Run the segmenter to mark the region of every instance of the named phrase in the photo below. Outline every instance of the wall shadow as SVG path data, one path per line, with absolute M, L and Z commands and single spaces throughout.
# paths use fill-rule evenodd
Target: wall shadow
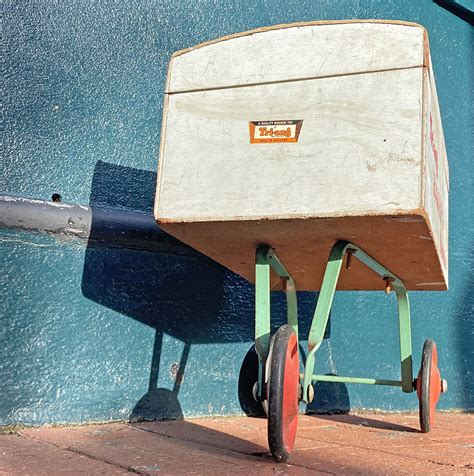
M 85 297 L 149 326 L 155 330 L 155 340 L 152 358 L 148 391 L 135 406 L 130 417 L 134 421 L 145 419 L 182 417 L 182 411 L 177 397 L 187 361 L 190 345 L 198 343 L 209 343 L 216 340 L 223 342 L 234 339 L 226 334 L 216 335 L 208 330 L 218 327 L 217 319 L 222 320 L 222 289 L 226 270 L 206 257 L 197 253 L 160 230 L 151 216 L 156 178 L 156 173 L 106 163 L 99 160 L 96 166 L 91 187 L 90 204 L 92 208 L 91 230 L 85 257 L 82 281 L 82 291 Z M 185 346 L 176 371 L 173 389 L 157 388 L 163 334 L 170 335 L 183 342 Z M 116 215 L 110 220 L 104 219 L 104 212 Z M 249 329 L 241 338 L 251 340 L 251 333 Z
M 456 331 L 455 338 L 460 379 L 460 390 L 463 411 L 474 411 L 474 379 L 472 378 L 474 357 L 474 294 L 472 291 L 471 286 L 474 281 L 474 269 L 471 267 L 464 279 L 464 289 L 459 300 L 455 308 L 455 313 Z M 467 248 L 468 256 L 474 256 L 474 240 L 471 241 Z
M 258 379 L 258 358 L 254 344 L 249 350 L 245 356 L 240 370 L 238 384 L 238 395 L 239 403 L 243 412 L 248 416 L 261 417 L 266 417 L 262 404 L 256 401 L 253 396 L 253 385 Z
M 317 381 L 313 384 L 314 388 L 314 399 L 306 408 L 306 414 L 347 414 L 350 410 L 350 404 L 349 393 L 347 387 L 344 383 L 328 382 Z M 329 373 L 325 375 L 335 375 Z
M 339 414 L 318 414 L 317 417 L 323 419 L 333 422 L 338 422 L 358 426 L 364 426 L 376 429 L 395 431 L 400 432 L 421 433 L 420 429 L 394 423 L 387 421 L 374 419 L 366 416 Z
M 474 26 L 474 12 L 458 2 L 454 0 L 434 0 L 435 3 L 444 8 L 461 19 Z
M 191 346 L 197 344 L 248 342 L 251 348 L 254 338 L 254 287 L 245 280 L 160 230 L 152 215 L 156 178 L 155 173 L 98 161 L 95 168 L 91 188 L 90 202 L 92 213 L 91 229 L 85 256 L 82 280 L 82 294 L 91 300 L 149 326 L 156 331 L 147 393 L 138 401 L 129 418 L 133 421 L 174 418 L 181 418 L 183 414 L 178 397 Z M 170 336 L 183 342 L 184 348 L 174 375 L 173 389 L 158 388 L 159 373 L 164 335 Z M 248 356 L 243 359 L 238 388 L 239 399 L 244 412 L 254 415 L 249 398 L 257 369 L 255 359 Z M 314 293 L 298 293 L 302 329 L 308 329 L 314 308 Z M 283 293 L 272 293 L 272 330 L 276 329 L 286 319 L 286 305 Z M 231 299 L 238 299 L 238 305 L 232 304 Z

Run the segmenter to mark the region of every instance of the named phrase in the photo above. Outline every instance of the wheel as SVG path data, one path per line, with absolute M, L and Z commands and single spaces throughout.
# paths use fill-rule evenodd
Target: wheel
M 238 388 L 238 396 L 241 408 L 246 415 L 256 417 L 266 417 L 267 413 L 265 403 L 256 402 L 256 388 L 258 376 L 258 357 L 254 346 L 252 346 L 247 353 L 242 364 L 239 377 Z
M 268 359 L 267 373 L 266 377 L 267 383 L 266 387 L 268 406 L 268 440 L 271 453 L 277 462 L 286 462 L 294 446 L 297 427 L 300 386 L 299 369 L 298 344 L 297 337 L 292 327 L 288 325 L 283 325 L 272 338 L 271 349 Z
M 419 416 L 421 431 L 425 433 L 429 432 L 435 421 L 435 409 L 441 392 L 447 390 L 447 383 L 441 380 L 440 373 L 437 366 L 437 351 L 435 342 L 429 339 L 424 342 L 421 366 L 416 382 L 416 386 L 419 403 Z

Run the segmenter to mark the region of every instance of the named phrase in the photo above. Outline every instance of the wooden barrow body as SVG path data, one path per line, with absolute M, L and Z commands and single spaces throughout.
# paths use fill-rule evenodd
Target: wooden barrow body
M 282 25 L 229 36 L 175 53 L 170 62 L 166 87 L 155 211 L 155 217 L 164 230 L 254 283 L 255 250 L 260 243 L 274 247 L 301 290 L 319 290 L 329 253 L 335 241 L 346 240 L 357 244 L 401 279 L 411 290 L 445 290 L 448 285 L 448 166 L 426 30 L 418 24 L 370 20 L 358 20 Z M 337 289 L 352 290 L 382 290 L 381 278 L 356 261 L 350 273 L 342 273 Z

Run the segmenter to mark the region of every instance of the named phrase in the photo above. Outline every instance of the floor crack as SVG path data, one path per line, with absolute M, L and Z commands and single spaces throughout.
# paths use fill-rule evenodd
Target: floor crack
M 112 466 L 116 468 L 120 468 L 133 473 L 138 474 L 142 474 L 142 473 L 126 465 L 123 465 L 109 461 L 103 458 L 98 457 L 93 455 L 74 447 L 64 447 L 39 438 L 25 436 L 25 435 L 19 432 L 18 436 L 27 440 L 39 442 L 43 444 L 51 446 L 60 450 L 65 451 L 86 457 L 92 460 L 98 461 Z
M 261 460 L 266 460 L 273 461 L 272 457 L 268 451 L 257 452 L 253 453 L 249 453 L 221 446 L 217 446 L 209 443 L 203 442 L 196 442 L 195 440 L 184 438 L 180 438 L 161 432 L 146 428 L 135 426 L 132 423 L 131 427 L 138 431 L 143 431 L 151 433 L 158 436 L 173 439 L 180 441 L 184 441 L 201 446 L 220 449 L 228 452 L 237 454 L 245 456 L 249 458 L 257 458 Z M 312 471 L 317 472 L 320 474 L 326 474 L 334 476 L 335 473 L 318 469 L 311 468 L 300 464 L 286 463 L 286 465 L 296 468 L 301 468 L 308 471 Z
M 99 457 L 91 454 L 78 448 L 72 447 L 65 448 L 60 448 L 65 450 L 88 458 L 97 461 L 108 464 L 115 467 L 120 468 L 133 473 L 138 474 L 143 474 L 137 470 L 130 466 L 124 465 L 118 463 L 112 462 L 104 458 Z M 52 445 L 55 446 L 57 445 Z

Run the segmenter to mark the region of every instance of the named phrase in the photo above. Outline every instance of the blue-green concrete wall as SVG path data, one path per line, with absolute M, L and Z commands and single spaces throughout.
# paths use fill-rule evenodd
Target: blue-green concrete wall
M 440 400 L 441 409 L 474 409 L 473 258 L 474 254 L 472 98 L 472 55 L 473 29 L 467 22 L 431 0 L 371 1 L 264 0 L 256 1 L 49 1 L 9 2 L 4 3 L 5 38 L 4 75 L 6 80 L 4 141 L 6 149 L 1 190 L 9 194 L 48 200 L 53 192 L 60 192 L 64 202 L 127 209 L 150 214 L 153 195 L 167 59 L 173 51 L 227 34 L 273 24 L 320 19 L 367 18 L 398 19 L 419 22 L 428 29 L 451 173 L 450 216 L 450 292 L 441 293 L 412 293 L 414 364 L 418 370 L 423 339 L 431 337 L 437 341 L 442 372 L 449 381 L 451 391 Z M 241 365 L 252 342 L 253 316 L 253 286 L 204 257 L 192 252 L 174 253 L 100 244 L 58 233 L 51 235 L 5 229 L 1 233 L 0 424 L 20 423 L 31 424 L 188 415 L 241 413 L 242 387 L 246 374 Z M 337 296 L 331 319 L 331 332 L 319 355 L 317 372 L 394 377 L 399 375 L 397 325 L 394 298 L 377 293 L 345 293 Z M 322 409 L 340 408 L 416 409 L 416 396 L 402 394 L 398 388 L 321 386 L 316 405 Z M 303 336 L 307 331 L 314 306 L 313 293 L 300 294 Z M 276 324 L 285 318 L 282 295 L 274 295 Z

